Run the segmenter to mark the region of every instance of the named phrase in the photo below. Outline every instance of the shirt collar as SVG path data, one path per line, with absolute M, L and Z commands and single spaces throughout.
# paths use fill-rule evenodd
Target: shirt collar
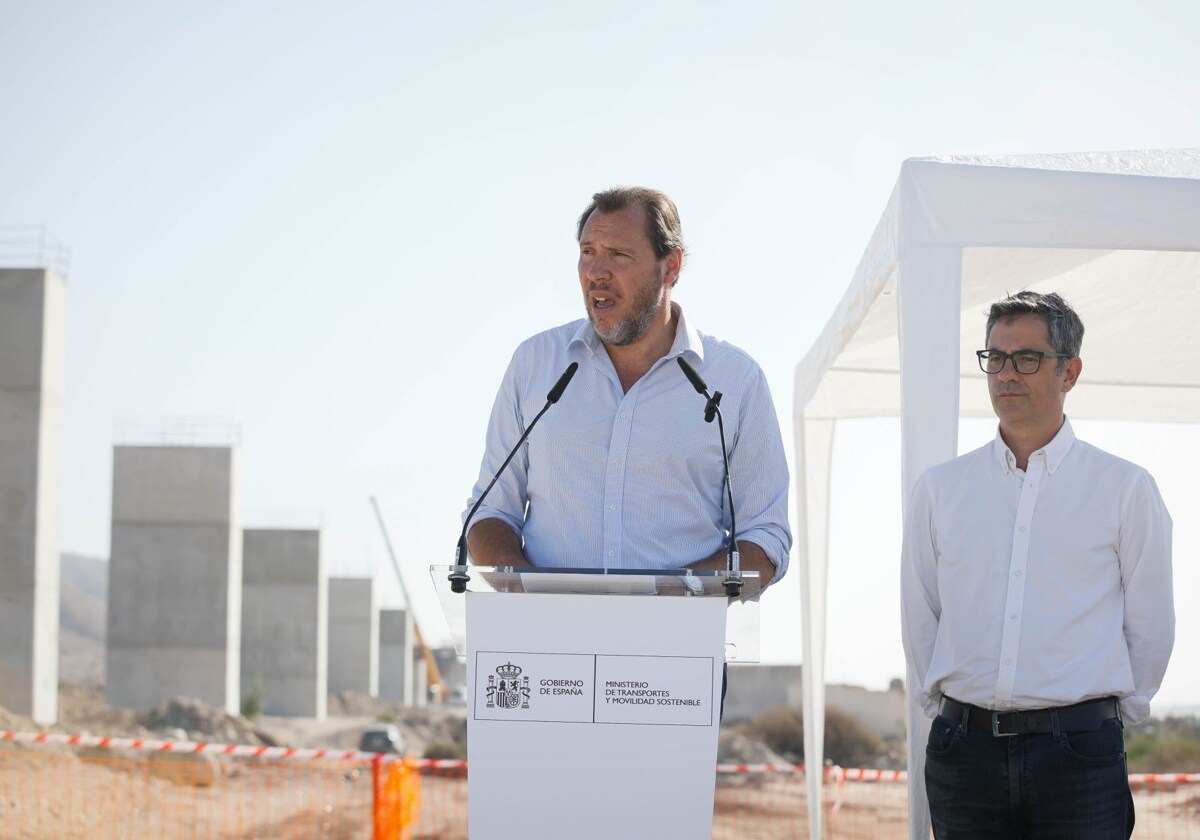
M 700 334 L 689 325 L 680 305 L 672 301 L 670 305 L 678 320 L 677 328 L 673 344 L 664 359 L 669 360 L 689 352 L 698 360 L 702 362 L 704 358 L 704 349 Z M 593 328 L 589 319 L 583 318 L 570 341 L 571 345 L 580 345 L 586 349 L 591 356 L 603 350 L 603 344 Z
M 569 346 L 581 346 L 587 350 L 590 355 L 594 355 L 596 351 L 600 346 L 600 342 L 588 318 L 585 318 L 578 322 L 578 326 L 569 343 Z
M 1063 423 L 1055 437 L 1045 446 L 1031 454 L 1031 458 L 1040 454 L 1044 457 L 1047 471 L 1052 475 L 1057 469 L 1075 442 L 1076 438 L 1068 418 L 1064 417 Z M 1016 468 L 1016 459 L 1002 437 L 998 427 L 993 444 L 993 448 L 1003 472 L 1007 474 Z
M 688 322 L 680 306 L 672 301 L 671 306 L 678 318 L 677 330 L 673 344 L 665 359 L 673 359 L 685 353 L 690 353 L 700 361 L 704 361 L 704 348 L 700 335 Z

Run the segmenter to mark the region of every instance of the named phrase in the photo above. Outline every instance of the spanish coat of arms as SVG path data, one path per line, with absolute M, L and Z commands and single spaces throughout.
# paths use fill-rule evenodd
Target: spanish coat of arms
M 496 675 L 488 675 L 487 696 L 487 708 L 499 707 L 504 709 L 529 708 L 530 689 L 528 676 L 521 677 L 522 668 L 509 662 L 496 668 Z

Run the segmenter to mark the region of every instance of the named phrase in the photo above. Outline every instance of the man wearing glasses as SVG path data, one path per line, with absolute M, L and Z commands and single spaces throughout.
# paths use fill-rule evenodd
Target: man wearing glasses
M 925 781 L 936 839 L 987 838 L 1130 838 L 1135 820 L 1123 747 L 1123 725 L 1144 719 L 1165 672 L 1174 641 L 1170 517 L 1149 472 L 1077 439 L 1064 413 L 1065 396 L 1080 380 L 1083 324 L 1060 295 L 1024 291 L 992 305 L 986 322 L 986 349 L 977 352 L 999 425 L 997 437 L 984 447 L 927 471 L 918 481 L 907 509 L 902 560 L 903 642 L 928 715 L 934 718 L 926 751 Z

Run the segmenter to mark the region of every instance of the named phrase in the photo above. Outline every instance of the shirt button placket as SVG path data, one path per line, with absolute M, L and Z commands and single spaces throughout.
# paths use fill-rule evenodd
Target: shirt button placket
M 1038 480 L 1044 461 L 1031 457 L 1021 488 L 1015 517 L 1010 565 L 1011 574 L 1005 606 L 1010 621 L 1005 624 L 1001 638 L 1001 659 L 996 689 L 997 700 L 1003 708 L 1011 705 L 1016 680 L 1015 665 L 1021 630 L 1020 614 L 1022 609 L 1025 589 L 1025 571 L 1028 567 L 1029 547 L 1029 528 L 1036 502 Z
M 629 419 L 632 413 L 631 395 L 627 394 L 618 406 L 617 415 L 613 422 L 609 448 L 609 465 L 606 472 L 604 503 L 605 507 L 603 540 L 605 568 L 619 565 L 622 559 L 617 556 L 621 548 L 622 534 L 620 509 L 625 484 L 624 467 L 627 457 L 631 426 Z

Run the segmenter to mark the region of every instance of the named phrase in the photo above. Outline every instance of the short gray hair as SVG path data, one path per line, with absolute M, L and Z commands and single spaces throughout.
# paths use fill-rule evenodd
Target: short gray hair
M 1042 318 L 1048 329 L 1049 341 L 1056 352 L 1072 357 L 1080 356 L 1085 327 L 1078 315 L 1058 293 L 1041 293 L 1029 290 L 1024 290 L 1011 295 L 993 304 L 989 309 L 984 340 L 989 339 L 993 327 L 1000 320 L 1009 321 L 1023 315 L 1032 314 Z M 1067 360 L 1059 358 L 1057 370 L 1061 374 Z

